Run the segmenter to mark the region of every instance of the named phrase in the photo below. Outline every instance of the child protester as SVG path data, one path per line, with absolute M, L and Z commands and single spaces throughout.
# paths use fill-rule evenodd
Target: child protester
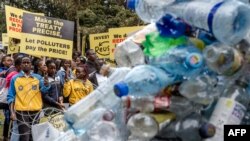
M 61 91 L 60 78 L 58 75 L 56 78 L 56 64 L 51 60 L 47 60 L 46 63 L 47 68 L 47 72 L 44 77 L 44 79 L 45 83 L 49 83 L 51 87 L 49 88 L 48 92 L 43 95 L 44 107 L 52 107 L 56 108 L 63 109 L 65 108 L 63 102 L 63 96 L 61 95 Z
M 93 87 L 92 83 L 88 80 L 88 71 L 86 66 L 85 65 L 81 65 L 76 68 L 76 78 L 68 81 L 64 84 L 63 93 L 64 97 L 69 97 L 69 105 L 71 106 L 76 103 L 83 98 L 89 94 L 93 91 Z

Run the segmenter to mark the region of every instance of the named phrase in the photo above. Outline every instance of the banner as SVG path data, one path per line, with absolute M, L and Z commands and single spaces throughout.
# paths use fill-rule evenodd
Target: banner
M 20 42 L 22 35 L 21 31 L 22 31 L 23 18 L 23 14 L 24 12 L 28 13 L 32 13 L 21 9 L 20 9 L 6 5 L 5 6 L 6 22 L 8 37 L 11 37 L 8 40 L 9 45 L 8 48 L 7 54 L 9 54 L 18 53 L 20 49 Z M 43 16 L 45 14 L 41 13 L 34 13 L 34 14 Z
M 89 36 L 90 44 L 90 48 L 94 50 L 99 58 L 101 58 L 106 59 L 104 60 L 110 59 L 110 55 L 109 40 L 109 33 L 102 33 L 98 34 L 90 34 Z
M 142 29 L 144 27 L 142 26 L 136 26 L 132 27 L 128 27 L 114 28 L 109 29 L 109 35 L 110 51 L 110 58 L 113 63 L 114 63 L 114 50 L 117 44 L 125 40 L 129 35 Z
M 40 56 L 46 56 L 54 58 L 70 59 L 71 61 L 72 57 L 73 42 L 74 28 L 74 22 L 69 21 L 65 20 L 48 17 L 42 16 L 26 13 L 24 13 L 23 18 L 23 24 L 22 29 L 23 35 L 21 38 L 21 45 L 20 52 L 24 53 L 37 55 Z

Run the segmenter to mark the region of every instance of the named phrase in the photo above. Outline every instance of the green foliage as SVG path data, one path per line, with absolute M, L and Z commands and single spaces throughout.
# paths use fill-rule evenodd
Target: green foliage
M 0 21 L 0 33 L 4 33 L 8 32 L 6 31 L 7 29 L 6 28 L 5 15 L 4 11 L 0 11 L 0 18 L 1 16 Z M 0 37 L 1 40 L 2 37 Z M 1 34 L 0 35 L 1 36 Z
M 39 13 L 43 13 L 47 16 L 64 19 L 74 21 L 79 17 L 79 23 L 84 34 L 94 33 L 98 33 L 108 31 L 108 28 L 131 26 L 142 25 L 143 23 L 136 15 L 136 14 L 124 8 L 123 4 L 124 0 L 13 0 L 9 1 L 10 5 L 23 9 L 30 11 Z M 5 31 L 5 21 L 0 14 L 1 19 L 0 22 L 0 32 Z

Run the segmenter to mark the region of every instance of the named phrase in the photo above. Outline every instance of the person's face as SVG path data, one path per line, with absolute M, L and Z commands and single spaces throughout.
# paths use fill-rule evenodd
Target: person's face
M 77 79 L 84 79 L 86 75 L 85 71 L 83 67 L 77 67 L 76 70 L 76 75 Z
M 97 55 L 96 54 L 93 50 L 91 50 L 88 55 L 88 59 L 92 61 L 94 61 L 98 59 Z
M 44 61 L 40 61 L 38 65 L 38 69 L 42 72 L 47 72 L 47 66 L 42 62 Z
M 71 65 L 71 61 L 70 60 L 66 60 L 64 63 L 64 68 L 69 68 Z
M 79 65 L 81 62 L 80 58 L 78 56 L 76 59 L 76 65 Z
M 31 60 L 28 58 L 23 58 L 22 61 L 22 65 L 21 63 L 22 70 L 26 73 L 28 73 L 31 69 Z
M 13 61 L 11 57 L 6 57 L 4 61 L 3 62 L 4 66 L 6 67 L 10 67 L 13 63 Z
M 47 71 L 49 76 L 54 76 L 56 72 L 56 67 L 55 63 L 52 63 L 48 65 L 48 70 Z
M 100 70 L 100 74 L 104 76 L 107 76 L 109 72 L 110 68 L 110 66 L 108 65 L 103 65 Z

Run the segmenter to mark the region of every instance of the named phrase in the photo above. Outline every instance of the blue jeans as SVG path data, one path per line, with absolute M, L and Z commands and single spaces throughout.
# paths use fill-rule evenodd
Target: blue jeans
M 10 141 L 19 141 L 19 133 L 18 128 L 17 121 L 13 121 L 12 133 L 11 136 Z

